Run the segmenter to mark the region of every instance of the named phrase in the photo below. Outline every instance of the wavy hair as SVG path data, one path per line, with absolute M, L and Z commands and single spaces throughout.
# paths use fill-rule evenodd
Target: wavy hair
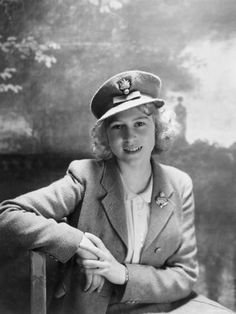
M 176 120 L 176 116 L 174 112 L 169 109 L 165 108 L 157 108 L 154 103 L 139 105 L 137 108 L 148 116 L 152 115 L 154 120 L 155 126 L 155 145 L 152 153 L 156 153 L 159 154 L 169 149 L 172 143 L 175 136 L 179 130 L 179 126 Z M 96 159 L 100 159 L 104 160 L 112 158 L 113 154 L 109 146 L 106 132 L 107 122 L 109 124 L 108 119 L 98 123 L 96 123 L 92 130 L 91 134 L 92 138 L 92 150 L 94 155 Z

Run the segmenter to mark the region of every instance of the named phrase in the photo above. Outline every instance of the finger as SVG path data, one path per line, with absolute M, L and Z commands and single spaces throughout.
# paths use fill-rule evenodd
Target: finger
M 83 267 L 87 268 L 85 269 L 90 268 L 101 268 L 101 269 L 105 267 L 106 266 L 104 262 L 103 261 L 95 260 L 83 260 L 82 263 Z
M 96 268 L 92 268 L 94 269 L 86 269 L 86 273 L 89 274 L 95 275 L 99 275 L 103 276 L 104 274 L 104 270 L 102 269 Z
M 105 281 L 104 277 L 100 276 L 100 283 L 98 289 L 97 288 L 98 293 L 100 293 L 102 289 L 105 282 Z
M 93 275 L 92 280 L 92 282 L 88 290 L 87 291 L 88 293 L 92 293 L 93 292 L 97 289 L 99 285 L 98 278 L 99 278 L 98 275 Z
M 88 247 L 86 246 L 84 246 L 86 248 L 86 249 L 83 248 L 82 249 L 83 245 L 82 244 L 78 250 L 77 248 L 76 256 L 80 258 L 86 258 L 93 259 L 97 259 L 97 256 L 88 252 L 88 249 L 87 251 Z
M 93 234 L 86 232 L 85 231 L 85 236 L 90 240 L 99 248 L 102 250 L 105 250 L 106 248 L 102 240 L 98 237 Z
M 86 272 L 86 283 L 84 289 L 84 291 L 87 291 L 90 287 L 92 283 L 93 278 L 93 274 L 91 273 Z
M 99 258 L 101 259 L 105 259 L 106 255 L 102 250 L 96 247 L 89 247 L 85 246 L 82 244 L 81 243 L 81 248 L 82 248 L 87 251 L 95 255 Z

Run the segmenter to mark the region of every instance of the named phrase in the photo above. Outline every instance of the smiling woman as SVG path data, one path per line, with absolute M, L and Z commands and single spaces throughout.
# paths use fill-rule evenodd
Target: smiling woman
M 155 143 L 155 129 L 154 122 L 152 117 L 140 112 L 137 108 L 133 108 L 126 111 L 121 112 L 110 118 L 108 122 L 107 133 L 108 144 L 114 156 L 120 160 L 138 162 L 141 164 L 145 158 L 149 159 L 154 147 Z
M 46 187 L 2 203 L 0 209 L 0 236 L 19 247 L 30 250 L 35 249 L 45 252 L 65 265 L 49 308 L 49 314 L 126 314 L 163 313 L 169 312 L 179 314 L 192 313 L 225 314 L 231 312 L 219 304 L 194 293 L 193 288 L 198 276 L 198 269 L 194 219 L 194 205 L 192 181 L 187 174 L 173 167 L 160 164 L 154 152 L 166 149 L 170 142 L 174 129 L 173 119 L 162 108 L 165 102 L 159 98 L 161 80 L 155 74 L 138 71 L 128 71 L 116 75 L 104 83 L 95 94 L 91 103 L 91 110 L 98 120 L 93 131 L 94 147 L 100 154 L 99 159 L 76 160 L 71 163 L 65 177 Z

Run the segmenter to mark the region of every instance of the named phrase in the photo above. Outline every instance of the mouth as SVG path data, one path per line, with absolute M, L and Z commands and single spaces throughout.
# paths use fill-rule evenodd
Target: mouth
M 127 153 L 134 153 L 139 152 L 142 148 L 142 146 L 138 146 L 140 147 L 124 147 L 123 150 Z

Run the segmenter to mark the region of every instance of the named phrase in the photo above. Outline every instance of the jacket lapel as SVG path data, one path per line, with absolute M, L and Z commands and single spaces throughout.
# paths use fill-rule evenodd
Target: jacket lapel
M 124 199 L 121 179 L 119 174 L 115 160 L 111 159 L 105 163 L 105 167 L 104 174 L 101 180 L 101 184 L 105 191 L 107 192 L 101 202 L 102 202 L 105 211 L 111 224 L 126 247 L 127 249 L 128 243 L 127 229 L 126 220 L 125 207 L 123 199 Z
M 105 195 L 101 201 L 105 211 L 111 224 L 126 247 L 128 247 L 128 239 L 127 230 L 125 209 L 122 185 L 121 179 L 114 159 L 109 159 L 105 164 L 104 174 L 101 180 L 101 185 L 105 191 Z M 150 221 L 143 251 L 144 252 L 163 229 L 173 212 L 174 206 L 171 197 L 173 194 L 173 189 L 170 183 L 166 177 L 160 164 L 153 159 L 152 158 L 153 180 L 153 187 L 151 205 Z M 168 200 L 167 204 L 161 206 L 157 203 L 162 192 Z
M 146 238 L 143 251 L 144 252 L 146 248 L 148 248 L 153 241 L 159 234 L 167 222 L 173 211 L 173 204 L 170 198 L 173 194 L 173 190 L 171 186 L 163 172 L 163 170 L 159 164 L 152 159 L 153 179 L 153 187 L 151 205 L 150 221 Z M 160 203 L 161 195 L 163 195 L 167 200 L 162 206 Z

